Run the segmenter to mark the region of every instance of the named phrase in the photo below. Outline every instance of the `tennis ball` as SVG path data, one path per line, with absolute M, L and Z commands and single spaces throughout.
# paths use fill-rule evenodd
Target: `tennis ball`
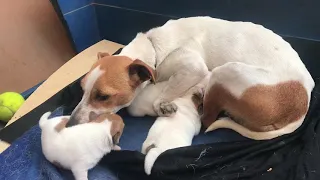
M 7 122 L 11 119 L 14 114 L 21 106 L 24 102 L 25 101 L 23 97 L 18 93 L 12 92 L 6 92 L 2 94 L 0 94 L 0 120 L 6 122 Z

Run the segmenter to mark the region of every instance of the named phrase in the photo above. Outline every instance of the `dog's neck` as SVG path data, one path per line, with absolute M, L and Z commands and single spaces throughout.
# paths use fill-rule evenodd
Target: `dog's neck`
M 138 59 L 144 62 L 148 65 L 153 68 L 155 68 L 156 64 L 156 53 L 152 43 L 146 34 L 140 33 L 138 33 L 136 37 L 126 46 L 123 49 L 119 55 L 127 56 L 128 57 L 134 60 L 137 59 Z

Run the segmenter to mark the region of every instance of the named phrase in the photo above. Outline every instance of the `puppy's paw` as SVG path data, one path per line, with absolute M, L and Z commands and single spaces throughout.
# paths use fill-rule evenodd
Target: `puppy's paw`
M 155 112 L 159 115 L 157 116 L 167 117 L 172 115 L 175 114 L 175 113 L 178 109 L 177 105 L 175 103 L 171 102 L 158 102 L 160 103 L 156 103 L 154 104 L 154 108 Z

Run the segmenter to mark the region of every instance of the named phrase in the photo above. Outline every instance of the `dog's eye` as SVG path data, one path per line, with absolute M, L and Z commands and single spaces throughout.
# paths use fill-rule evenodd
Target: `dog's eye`
M 105 95 L 98 93 L 97 92 L 95 99 L 99 101 L 105 101 L 109 99 L 110 97 L 110 95 Z

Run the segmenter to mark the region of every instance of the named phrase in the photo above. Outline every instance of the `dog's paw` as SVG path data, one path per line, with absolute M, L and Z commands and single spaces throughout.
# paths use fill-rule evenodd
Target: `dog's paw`
M 158 116 L 166 117 L 170 116 L 175 113 L 178 109 L 177 105 L 175 103 L 171 102 L 161 102 L 159 103 L 155 103 L 154 108 L 155 112 L 159 115 Z
M 200 88 L 198 89 L 193 93 L 193 97 L 197 99 L 202 102 L 203 100 L 205 91 L 204 88 Z

